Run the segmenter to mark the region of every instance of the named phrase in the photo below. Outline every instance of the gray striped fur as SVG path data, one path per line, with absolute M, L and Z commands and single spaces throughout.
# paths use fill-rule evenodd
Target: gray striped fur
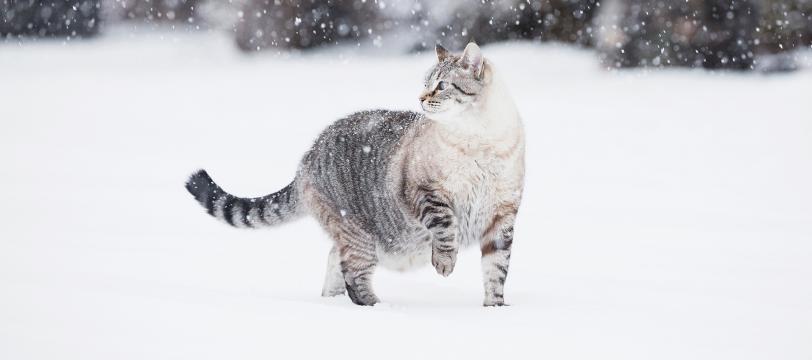
M 238 227 L 259 227 L 278 224 L 305 213 L 315 217 L 333 241 L 321 295 L 330 296 L 346 293 L 355 304 L 372 305 L 379 301 L 372 289 L 371 278 L 377 265 L 402 270 L 429 263 L 444 277 L 452 274 L 459 248 L 476 244 L 481 248 L 485 305 L 504 305 L 504 290 L 513 239 L 513 227 L 523 188 L 524 168 L 524 132 L 514 104 L 492 65 L 482 57 L 478 47 L 472 44 L 458 57 L 438 47 L 438 62 L 427 74 L 425 87 L 420 99 L 424 112 L 376 110 L 354 113 L 332 124 L 318 138 L 303 158 L 293 182 L 281 191 L 261 198 L 249 199 L 235 197 L 224 192 L 202 171 L 193 175 L 186 187 L 212 215 Z
M 210 215 L 235 227 L 244 228 L 242 227 L 254 228 L 272 226 L 294 219 L 300 215 L 298 204 L 298 196 L 293 183 L 275 193 L 266 196 L 253 198 L 240 198 L 227 193 L 214 182 L 205 170 L 199 170 L 187 180 L 186 188 L 207 211 Z

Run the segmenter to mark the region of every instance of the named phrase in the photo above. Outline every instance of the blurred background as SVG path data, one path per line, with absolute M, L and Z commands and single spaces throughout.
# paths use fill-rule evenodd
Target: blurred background
M 0 359 L 264 359 L 287 358 L 418 359 L 757 359 L 812 360 L 812 57 L 812 0 L 117 0 L 0 0 Z M 362 310 L 345 297 L 319 298 L 330 242 L 312 218 L 262 232 L 233 229 L 210 218 L 182 187 L 191 172 L 204 167 L 224 189 L 238 196 L 261 196 L 289 184 L 303 155 L 324 127 L 350 112 L 375 108 L 418 110 L 424 74 L 436 61 L 433 43 L 458 51 L 470 40 L 476 40 L 507 85 L 523 119 L 527 141 L 525 192 L 517 221 L 504 309 L 482 309 L 479 250 L 463 250 L 452 276 L 443 279 L 429 266 L 406 274 L 379 269 L 373 282 L 382 303 Z
M 420 52 L 438 42 L 455 49 L 472 40 L 482 44 L 514 40 L 563 42 L 594 50 L 604 66 L 611 68 L 676 66 L 742 70 L 789 71 L 797 68 L 792 52 L 812 47 L 812 1 L 808 0 L 483 0 L 297 0 L 1 0 L 0 9 L 0 34 L 7 42 L 28 41 L 34 38 L 57 38 L 66 41 L 78 41 L 104 35 L 105 29 L 122 24 L 133 28 L 156 27 L 187 31 L 220 31 L 228 33 L 236 47 L 245 52 L 305 50 L 339 44 L 376 47 L 398 52 Z

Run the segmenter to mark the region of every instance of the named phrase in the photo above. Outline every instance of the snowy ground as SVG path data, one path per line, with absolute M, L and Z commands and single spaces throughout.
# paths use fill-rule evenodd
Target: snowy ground
M 483 309 L 477 250 L 464 252 L 451 278 L 440 278 L 431 267 L 408 273 L 379 272 L 374 285 L 384 303 L 369 309 L 353 306 L 347 298 L 319 298 L 329 242 L 311 218 L 267 231 L 235 230 L 208 217 L 182 188 L 186 175 L 201 166 L 228 190 L 239 195 L 260 195 L 279 189 L 291 179 L 298 160 L 320 130 L 343 113 L 374 107 L 415 109 L 422 76 L 431 56 L 358 56 L 347 50 L 327 50 L 301 57 L 240 56 L 227 38 L 216 35 L 143 34 L 136 36 L 114 36 L 81 43 L 3 44 L 0 48 L 0 339 L 0 359 L 243 359 L 302 358 L 407 359 L 430 358 L 665 359 L 811 359 L 812 347 L 812 114 L 809 109 L 812 71 L 770 77 L 682 70 L 611 73 L 601 71 L 590 53 L 563 47 L 520 44 L 485 47 L 485 53 L 503 70 L 524 117 L 529 139 L 526 195 L 516 229 L 515 251 L 505 294 L 512 307 Z

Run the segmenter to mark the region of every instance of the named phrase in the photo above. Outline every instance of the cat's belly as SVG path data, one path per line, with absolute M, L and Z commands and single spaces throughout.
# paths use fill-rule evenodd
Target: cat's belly
M 378 264 L 383 267 L 391 270 L 400 271 L 404 271 L 423 266 L 430 263 L 431 257 L 431 238 L 430 233 L 426 230 L 419 230 L 405 234 L 397 238 L 383 240 L 377 247 Z
M 378 259 L 378 264 L 386 269 L 398 271 L 405 271 L 424 266 L 431 263 L 432 246 L 431 245 L 431 233 L 423 228 L 412 233 L 401 236 L 397 238 L 384 240 L 377 244 L 376 251 Z M 468 236 L 464 231 L 459 231 L 460 250 L 468 247 L 474 243 L 478 243 L 478 237 L 474 236 Z

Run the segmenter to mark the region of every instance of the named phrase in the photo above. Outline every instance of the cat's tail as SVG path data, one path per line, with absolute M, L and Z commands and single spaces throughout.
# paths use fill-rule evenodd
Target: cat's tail
M 255 228 L 272 226 L 283 223 L 296 218 L 301 214 L 297 192 L 295 188 L 295 181 L 277 192 L 265 196 L 253 198 L 240 198 L 227 193 L 214 182 L 205 170 L 197 170 L 186 183 L 186 188 L 207 211 L 211 215 L 235 227 L 244 228 Z

